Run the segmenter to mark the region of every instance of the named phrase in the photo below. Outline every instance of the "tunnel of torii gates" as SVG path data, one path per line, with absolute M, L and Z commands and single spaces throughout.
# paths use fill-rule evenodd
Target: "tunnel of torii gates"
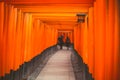
M 50 46 L 55 45 L 57 41 L 57 37 L 61 34 L 63 34 L 70 37 L 71 41 L 74 45 L 74 47 L 87 65 L 89 66 L 89 71 L 95 79 L 96 80 L 120 80 L 120 76 L 119 78 L 120 72 L 120 54 L 119 50 L 120 46 L 119 41 L 119 26 L 120 19 L 119 14 L 119 0 L 49 0 L 1 0 L 0 3 L 0 76 L 4 76 L 6 74 L 10 72 L 10 70 L 17 70 L 21 64 L 22 64 L 29 61 L 40 53 L 45 49 Z M 76 14 L 79 13 L 86 13 L 85 19 L 85 23 L 77 23 L 77 18 Z

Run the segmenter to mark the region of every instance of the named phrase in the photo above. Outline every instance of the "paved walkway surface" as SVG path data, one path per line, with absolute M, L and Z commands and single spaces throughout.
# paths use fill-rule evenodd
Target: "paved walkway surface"
M 71 62 L 71 51 L 67 50 L 63 49 L 65 50 L 60 50 L 55 53 L 49 60 L 38 76 L 36 79 L 37 80 L 75 80 L 75 78 Z

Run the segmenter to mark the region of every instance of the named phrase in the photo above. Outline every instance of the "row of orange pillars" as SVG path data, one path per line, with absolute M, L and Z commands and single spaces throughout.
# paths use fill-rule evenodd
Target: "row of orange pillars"
M 89 66 L 89 72 L 91 73 L 95 80 L 120 80 L 119 74 L 120 68 L 120 59 L 119 61 L 120 54 L 119 47 L 120 49 L 119 38 L 119 31 L 120 33 L 119 24 L 120 20 L 119 11 L 119 2 L 116 0 L 96 0 L 93 5 L 93 7 L 90 7 L 88 12 L 89 18 L 87 19 L 86 17 L 85 22 L 80 25 L 79 24 L 75 26 L 66 27 L 62 27 L 62 29 L 73 30 L 74 45 L 75 49 L 79 52 L 79 54 L 83 59 L 85 63 Z M 15 8 L 14 9 L 14 5 L 3 3 L 5 2 L 0 2 L 0 76 L 5 76 L 5 75 L 10 73 L 11 70 L 17 70 L 20 66 L 21 65 L 29 61 L 40 53 L 45 49 L 50 46 L 56 44 L 57 38 L 58 29 L 61 29 L 61 26 L 57 25 L 52 26 L 44 23 L 38 19 L 32 19 L 32 17 L 30 13 L 25 13 L 23 14 L 19 9 Z M 86 21 L 89 20 L 89 22 Z

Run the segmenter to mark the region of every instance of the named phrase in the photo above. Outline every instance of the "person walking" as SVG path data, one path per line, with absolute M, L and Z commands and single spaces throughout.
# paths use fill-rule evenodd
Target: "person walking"
M 71 42 L 68 36 L 67 35 L 65 42 L 67 49 L 69 49 L 69 47 L 71 43 Z
M 57 43 L 60 47 L 61 50 L 63 45 L 64 45 L 64 41 L 63 40 L 64 36 L 62 35 L 58 37 L 58 42 Z

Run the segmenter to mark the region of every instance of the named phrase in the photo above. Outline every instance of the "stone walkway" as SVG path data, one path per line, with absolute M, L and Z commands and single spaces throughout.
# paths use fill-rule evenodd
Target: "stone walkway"
M 45 66 L 37 77 L 36 80 L 75 80 L 75 78 L 71 62 L 71 51 L 67 50 L 63 49 L 65 50 L 60 50 L 55 53 L 49 60 Z

